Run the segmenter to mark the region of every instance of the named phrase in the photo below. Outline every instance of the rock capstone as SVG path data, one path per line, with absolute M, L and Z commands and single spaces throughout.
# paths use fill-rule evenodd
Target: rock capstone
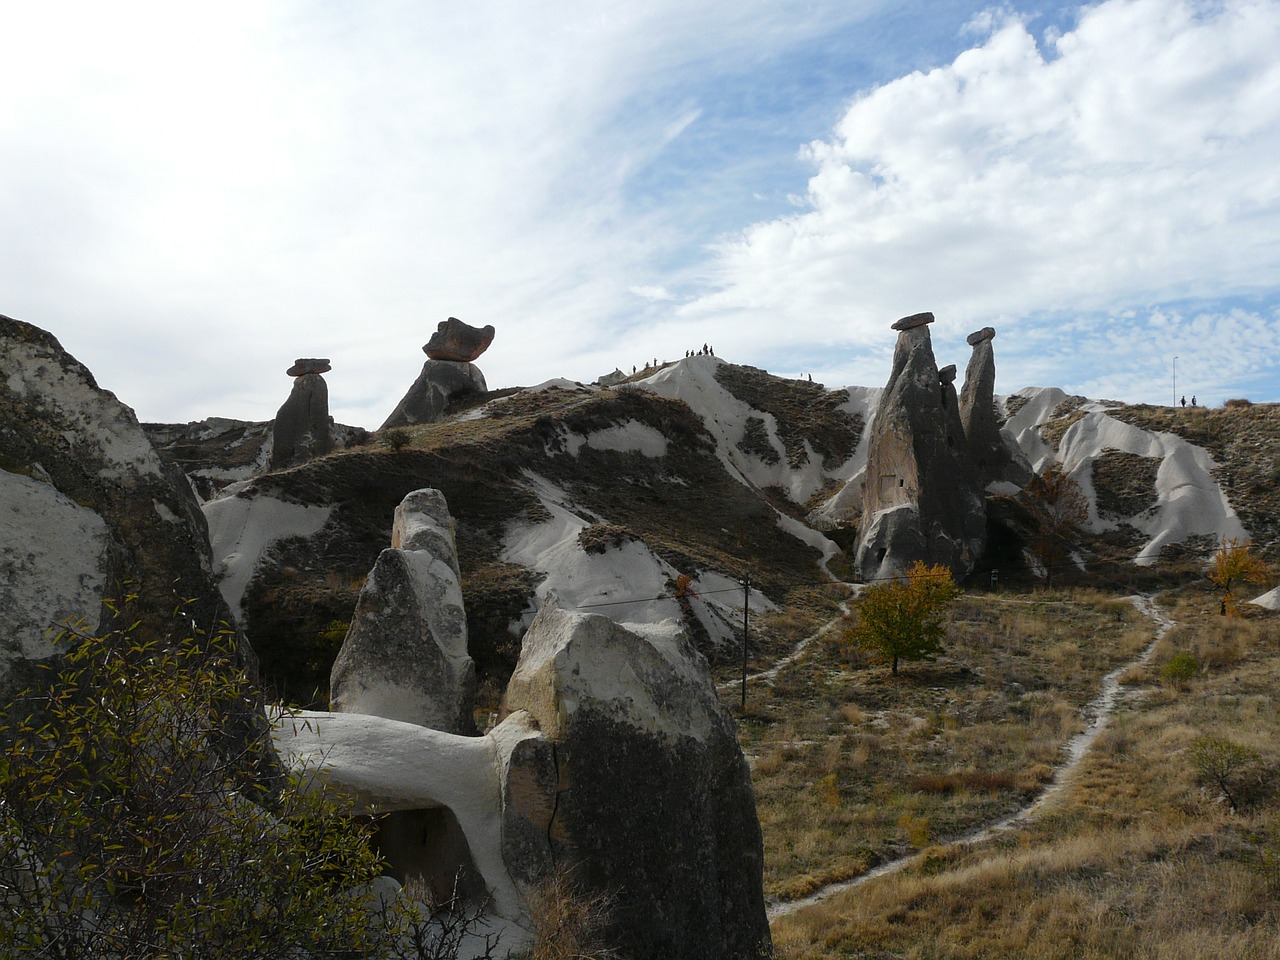
M 602 616 L 564 611 L 548 596 L 525 636 L 519 661 L 504 697 L 504 711 L 526 711 L 554 747 L 558 787 L 546 836 L 555 860 L 569 863 L 577 879 L 592 890 L 616 895 L 608 936 L 624 955 L 642 960 L 677 957 L 738 958 L 767 955 L 769 932 L 763 900 L 761 836 L 749 772 L 737 741 L 732 718 L 718 700 L 707 664 L 672 621 L 640 634 Z M 528 783 L 551 781 L 531 756 Z M 523 834 L 529 843 L 536 840 L 531 829 Z
M 934 322 L 935 318 L 931 312 L 923 312 L 902 318 L 892 324 L 891 329 L 898 331 L 903 331 L 917 328 Z
M 298 358 L 287 372 L 287 376 L 296 377 L 312 374 L 322 374 L 328 372 L 332 369 L 330 360 L 326 358 Z
M 336 712 L 365 714 L 408 722 L 455 734 L 471 734 L 474 729 L 473 711 L 476 682 L 475 666 L 467 650 L 467 632 L 453 524 L 443 496 L 438 490 L 424 489 L 409 493 L 395 511 L 391 547 L 381 552 L 360 593 L 350 627 L 331 671 L 331 709 Z
M 921 313 L 892 325 L 899 331 L 891 374 L 880 401 L 872 426 L 862 493 L 863 509 L 855 560 L 859 575 L 868 580 L 897 575 L 917 561 L 948 566 L 957 577 L 968 573 L 985 546 L 985 504 L 969 462 L 953 384 L 944 383 L 936 364 L 927 325 L 933 316 Z
M 429 358 L 435 360 L 459 362 L 473 362 L 492 344 L 496 330 L 491 324 L 479 329 L 453 317 L 444 321 L 440 322 L 437 329 L 423 349 Z

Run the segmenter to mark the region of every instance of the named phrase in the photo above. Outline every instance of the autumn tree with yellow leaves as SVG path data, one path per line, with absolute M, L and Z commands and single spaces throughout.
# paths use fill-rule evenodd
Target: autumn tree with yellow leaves
M 876 660 L 889 663 L 892 674 L 897 675 L 900 660 L 930 659 L 940 653 L 945 633 L 944 620 L 945 606 L 960 593 L 948 568 L 943 565 L 928 565 L 918 561 L 901 577 L 871 585 L 862 593 L 855 613 L 845 628 L 844 641 Z
M 1269 580 L 1269 573 L 1266 563 L 1252 552 L 1248 543 L 1239 539 L 1222 537 L 1207 575 L 1209 580 L 1223 592 L 1220 604 L 1220 613 L 1224 615 L 1239 613 L 1238 605 L 1232 590 L 1234 585 L 1240 583 L 1266 584 Z

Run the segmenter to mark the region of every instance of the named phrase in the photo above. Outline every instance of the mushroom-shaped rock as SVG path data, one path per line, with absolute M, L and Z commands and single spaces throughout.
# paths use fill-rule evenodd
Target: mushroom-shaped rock
M 476 683 L 474 664 L 467 650 L 467 631 L 453 526 L 443 495 L 438 490 L 424 489 L 409 493 L 395 511 L 391 547 L 382 551 L 361 590 L 350 627 L 333 665 L 331 676 L 331 706 L 334 711 L 381 716 L 459 734 L 472 733 L 474 725 L 472 714 Z
M 908 324 L 901 320 L 891 375 L 882 395 L 871 430 L 863 492 L 863 511 L 855 561 L 860 575 L 867 580 L 898 574 L 916 561 L 945 564 L 958 576 L 967 574 L 985 546 L 985 505 L 969 463 L 953 383 L 944 383 L 936 364 L 926 321 Z
M 290 395 L 277 412 L 273 425 L 271 468 L 276 469 L 300 463 L 328 453 L 333 449 L 332 422 L 329 413 L 327 384 L 319 372 L 307 372 L 296 376 Z
M 429 358 L 435 360 L 462 362 L 473 362 L 489 347 L 493 340 L 496 332 L 491 324 L 479 329 L 453 317 L 452 316 L 438 325 L 437 329 L 423 349 Z
M 482 372 L 473 363 L 442 360 L 427 360 L 417 379 L 392 413 L 382 425 L 381 429 L 433 422 L 440 419 L 451 400 L 463 396 L 488 392 Z
M 328 372 L 332 369 L 329 358 L 298 358 L 287 372 L 287 376 L 297 377 L 309 374 L 322 374 Z
M 973 348 L 959 400 L 961 420 L 970 458 L 979 481 L 985 487 L 999 481 L 1011 482 L 1020 487 L 1028 482 L 1032 474 L 1029 464 L 1015 442 L 1004 437 L 994 395 L 995 367 L 993 347 L 994 329 L 988 326 L 970 335 L 967 339 Z
M 555 746 L 559 789 L 549 832 L 555 858 L 568 860 L 589 889 L 617 894 L 609 934 L 625 956 L 639 958 L 699 957 L 711 960 L 758 956 L 769 941 L 762 886 L 762 841 L 748 769 L 737 742 L 732 719 L 719 701 L 706 662 L 671 620 L 639 634 L 603 616 L 563 611 L 549 596 L 524 637 L 520 659 L 505 694 L 504 709 L 526 711 Z

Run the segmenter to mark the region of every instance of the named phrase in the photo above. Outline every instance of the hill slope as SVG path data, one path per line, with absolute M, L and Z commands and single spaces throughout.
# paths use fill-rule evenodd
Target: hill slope
M 794 589 L 841 577 L 858 518 L 865 441 L 881 391 L 865 387 L 837 391 L 700 355 L 608 389 L 564 381 L 488 394 L 395 441 L 353 447 L 297 467 L 234 484 L 205 505 L 226 591 L 262 658 L 264 675 L 292 699 L 306 703 L 325 696 L 328 670 L 366 572 L 389 541 L 392 511 L 407 492 L 425 486 L 441 488 L 456 519 L 472 647 L 480 672 L 500 687 L 516 658 L 520 636 L 542 598 L 554 590 L 563 605 L 605 613 L 624 623 L 680 619 L 713 661 L 737 655 L 744 579 L 750 578 L 753 611 L 786 604 Z M 1273 405 L 1172 417 L 1173 411 L 1086 401 L 1053 389 L 1027 389 L 1007 399 L 1006 437 L 1038 468 L 1058 460 L 1090 497 L 1090 536 L 1082 545 L 1080 560 L 1125 558 L 1147 563 L 1166 557 L 1204 556 L 1217 537 L 1255 533 L 1270 555 L 1276 552 L 1274 437 L 1280 434 L 1280 411 Z M 693 596 L 675 599 L 673 587 L 681 574 L 692 578 Z M 206 478 L 217 466 L 205 448 L 199 464 Z M 1017 575 L 1017 536 L 1013 558 L 1001 576 Z

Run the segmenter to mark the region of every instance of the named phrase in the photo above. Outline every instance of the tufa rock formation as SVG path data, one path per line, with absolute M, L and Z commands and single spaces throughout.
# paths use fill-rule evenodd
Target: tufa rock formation
M 391 547 L 382 551 L 362 588 L 348 633 L 332 667 L 331 680 L 332 711 L 386 717 L 457 734 L 470 734 L 475 730 L 472 715 L 476 685 L 475 666 L 467 651 L 467 633 L 453 525 L 443 496 L 438 490 L 424 489 L 409 493 L 395 511 Z
M 206 522 L 188 482 L 178 469 L 163 463 L 140 426 L 133 411 L 97 385 L 89 370 L 64 351 L 53 335 L 24 322 L 0 316 L 0 625 L 0 699 L 32 684 L 40 665 L 53 665 L 62 651 L 57 629 L 73 619 L 91 634 L 128 629 L 138 641 L 167 642 L 177 631 L 230 629 L 235 631 L 239 666 L 256 681 L 258 663 L 215 584 Z M 230 730 L 239 743 L 267 735 L 261 703 L 245 701 L 229 705 Z M 102 601 L 121 598 L 134 593 L 137 600 L 113 610 Z M 181 604 L 181 623 L 173 612 Z
M 731 716 L 719 701 L 705 660 L 671 622 L 637 634 L 602 616 L 562 611 L 548 597 L 524 638 L 520 660 L 504 697 L 504 711 L 525 711 L 554 747 L 558 786 L 546 828 L 532 815 L 513 841 L 529 846 L 545 844 L 552 859 L 573 865 L 575 877 L 589 889 L 618 896 L 610 918 L 609 938 L 628 957 L 646 960 L 685 957 L 713 960 L 766 955 L 769 938 L 762 888 L 762 843 L 749 771 L 737 741 Z M 532 756 L 526 781 L 550 782 Z
M 428 357 L 418 378 L 380 429 L 432 422 L 440 419 L 451 400 L 457 397 L 488 392 L 482 372 L 471 363 L 491 345 L 496 329 L 490 325 L 479 329 L 454 318 L 439 323 L 437 330 L 423 348 Z
M 863 512 L 856 548 L 855 566 L 862 579 L 871 580 L 896 575 L 918 560 L 947 565 L 957 577 L 968 573 L 985 546 L 985 504 L 969 461 L 957 411 L 953 369 L 945 382 L 934 359 L 928 325 L 935 318 L 928 312 L 898 320 L 892 327 L 899 331 L 892 371 L 883 393 L 872 428 L 862 492 Z
M 440 419 L 451 400 L 457 397 L 487 392 L 487 384 L 479 368 L 468 362 L 427 360 L 419 376 L 380 429 L 433 422 Z
M 289 397 L 277 412 L 273 427 L 273 446 L 270 464 L 272 469 L 282 468 L 326 454 L 333 449 L 332 421 L 329 415 L 327 384 L 321 375 L 331 369 L 329 359 L 301 358 L 287 371 L 287 375 L 296 377 Z
M 973 348 L 959 402 L 961 419 L 970 457 L 979 482 L 984 489 L 992 483 L 1002 481 L 1022 487 L 1031 479 L 1032 471 L 1015 443 L 1006 441 L 1001 435 L 1000 420 L 994 397 L 995 365 L 992 343 L 996 332 L 991 326 L 969 334 L 967 341 Z
M 492 325 L 476 328 L 454 317 L 450 317 L 438 325 L 437 330 L 423 348 L 429 359 L 444 361 L 469 363 L 475 361 L 492 344 L 496 331 Z

